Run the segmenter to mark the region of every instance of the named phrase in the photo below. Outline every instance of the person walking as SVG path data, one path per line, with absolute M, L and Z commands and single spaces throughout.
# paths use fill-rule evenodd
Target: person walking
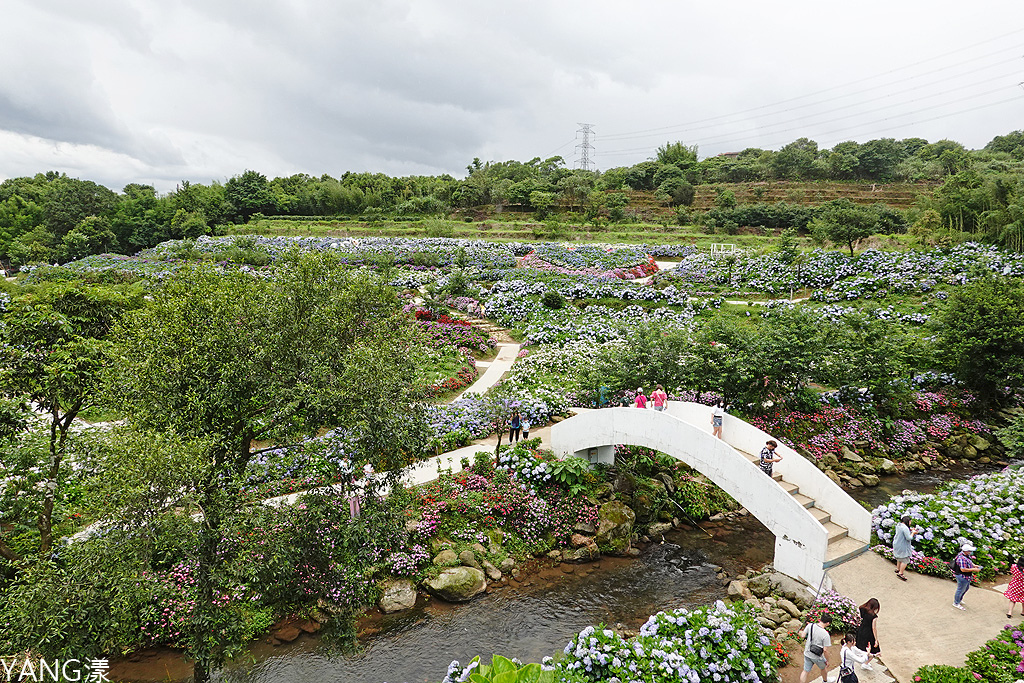
M 1019 602 L 1021 605 L 1021 615 L 1024 616 L 1024 556 L 1021 556 L 1016 562 L 1010 566 L 1011 579 L 1004 595 L 1008 598 L 1009 602 L 1007 618 L 1012 618 L 1013 606 Z
M 858 683 L 858 678 L 854 669 L 854 662 L 863 664 L 868 661 L 869 655 L 855 646 L 855 637 L 854 633 L 847 633 L 844 638 L 840 652 L 840 664 L 839 675 L 837 683 Z
M 894 534 L 893 543 L 893 553 L 896 564 L 896 568 L 895 573 L 900 580 L 907 581 L 905 571 L 913 552 L 912 542 L 918 533 L 920 533 L 920 529 L 911 530 L 910 525 L 911 519 L 909 515 L 904 515 L 897 526 Z
M 719 400 L 712 408 L 712 416 L 711 420 L 713 428 L 713 435 L 722 440 L 722 429 L 725 411 L 725 404 L 723 400 Z
M 517 442 L 519 440 L 521 427 L 521 417 L 517 408 L 512 414 L 509 425 L 509 443 Z
M 772 440 L 768 440 L 765 447 L 761 451 L 759 459 L 759 465 L 763 472 L 772 478 L 773 474 L 773 463 L 782 461 L 783 457 L 775 452 L 778 445 L 776 441 Z
M 805 644 L 803 669 L 800 675 L 800 683 L 806 683 L 809 675 L 815 666 L 820 668 L 823 683 L 827 683 L 828 660 L 826 650 L 831 644 L 831 637 L 828 630 L 831 620 L 829 613 L 823 611 L 819 617 L 817 623 L 811 623 L 806 626 L 803 634 L 806 640 Z
M 859 607 L 861 623 L 856 632 L 856 647 L 868 654 L 867 661 L 861 664 L 862 669 L 872 671 L 871 660 L 880 654 L 880 647 L 877 635 L 877 618 L 880 608 L 880 602 L 875 598 L 871 598 Z
M 529 434 L 531 427 L 531 423 L 528 418 L 525 414 L 521 419 L 522 437 L 524 441 L 529 439 Z
M 662 385 L 658 384 L 655 391 L 651 395 L 651 400 L 654 405 L 654 410 L 659 411 L 665 411 L 668 399 L 668 395 L 663 389 Z
M 634 407 L 644 409 L 646 408 L 647 401 L 647 397 L 644 395 L 642 387 L 638 387 L 636 396 L 634 400 Z
M 973 554 L 976 549 L 971 543 L 965 543 L 962 547 L 960 552 L 955 558 L 953 562 L 953 569 L 957 584 L 957 586 L 954 596 L 953 607 L 962 610 L 967 610 L 962 600 L 970 586 L 970 581 L 971 575 L 981 571 L 981 567 L 973 563 Z

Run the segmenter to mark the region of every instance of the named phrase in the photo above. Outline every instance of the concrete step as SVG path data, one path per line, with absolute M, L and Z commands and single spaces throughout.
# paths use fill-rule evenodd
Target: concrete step
M 835 523 L 830 521 L 822 523 L 828 533 L 828 540 L 829 544 L 844 538 L 848 537 L 848 529 Z
M 815 506 L 815 502 L 814 499 L 799 493 L 791 494 L 804 508 L 811 508 Z
M 823 524 L 830 522 L 831 518 L 831 514 L 826 511 L 816 507 L 810 507 L 809 510 L 812 515 L 818 521 Z
M 837 538 L 834 542 L 830 542 L 826 551 L 826 558 L 822 568 L 827 569 L 839 565 L 860 555 L 870 549 L 870 544 L 850 537 L 848 535 L 841 538 Z
M 785 481 L 781 479 L 781 475 L 776 479 L 785 491 L 792 496 L 798 494 L 799 490 L 799 486 Z

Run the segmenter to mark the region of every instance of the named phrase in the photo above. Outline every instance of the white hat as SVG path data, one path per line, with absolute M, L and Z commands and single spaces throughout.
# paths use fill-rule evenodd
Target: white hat
M 969 543 L 965 543 L 962 547 L 962 551 L 965 552 L 973 552 L 977 549 L 973 545 Z

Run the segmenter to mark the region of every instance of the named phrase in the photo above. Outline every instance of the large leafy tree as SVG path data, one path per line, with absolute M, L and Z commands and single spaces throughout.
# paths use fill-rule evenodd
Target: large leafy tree
M 852 257 L 856 243 L 870 236 L 877 231 L 879 223 L 879 214 L 870 208 L 857 206 L 847 198 L 835 200 L 823 205 L 809 225 L 810 230 L 815 239 L 822 242 L 827 241 L 848 247 Z
M 256 171 L 248 170 L 241 175 L 228 180 L 224 187 L 224 195 L 226 200 L 241 218 L 242 222 L 247 222 L 254 213 L 273 214 L 276 210 L 274 196 L 266 176 Z
M 99 378 L 109 344 L 108 335 L 119 316 L 140 303 L 141 296 L 108 288 L 62 285 L 19 297 L 10 302 L 0 318 L 0 396 L 32 405 L 45 423 L 45 433 L 38 439 L 27 436 L 19 440 L 19 446 L 4 449 L 5 469 L 16 475 L 7 482 L 14 486 L 20 481 L 32 484 L 16 497 L 19 504 L 0 510 L 0 555 L 9 560 L 19 560 L 20 556 L 5 539 L 10 534 L 22 534 L 33 526 L 38 534 L 37 549 L 39 553 L 48 553 L 53 545 L 54 510 L 59 500 L 67 467 L 66 459 L 72 423 L 82 410 L 96 403 Z
M 113 396 L 122 401 L 134 425 L 205 443 L 203 478 L 196 486 L 196 501 L 203 514 L 196 561 L 197 604 L 189 635 L 189 651 L 196 660 L 196 681 L 207 681 L 211 670 L 222 662 L 226 652 L 214 599 L 223 561 L 225 531 L 238 521 L 243 505 L 242 486 L 249 463 L 260 451 L 258 444 L 272 442 L 279 449 L 328 427 L 343 424 L 359 451 L 381 472 L 407 464 L 424 440 L 423 420 L 408 402 L 413 374 L 405 353 L 406 342 L 394 292 L 378 279 L 344 271 L 328 256 L 298 255 L 270 281 L 242 273 L 219 274 L 198 269 L 169 282 L 155 292 L 149 306 L 132 316 L 119 330 L 108 385 Z
M 978 391 L 982 398 L 989 401 L 1000 401 L 1011 391 L 1024 387 L 1024 283 L 1017 279 L 986 278 L 961 287 L 951 296 L 947 307 L 940 318 L 939 341 L 943 361 L 965 384 Z

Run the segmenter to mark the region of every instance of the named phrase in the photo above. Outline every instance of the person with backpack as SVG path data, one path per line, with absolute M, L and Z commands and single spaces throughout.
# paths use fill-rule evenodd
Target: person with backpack
M 951 565 L 956 578 L 957 586 L 954 597 L 953 607 L 962 610 L 967 610 L 963 603 L 963 598 L 970 586 L 970 581 L 971 575 L 981 571 L 981 567 L 973 563 L 973 554 L 976 549 L 972 544 L 967 543 L 962 546 L 961 551 L 954 559 Z
M 659 411 L 664 411 L 668 400 L 668 395 L 663 389 L 662 385 L 658 384 L 655 391 L 652 393 L 650 398 L 654 405 L 654 410 Z
M 645 409 L 647 405 L 647 398 L 643 391 L 642 387 L 638 387 L 636 395 L 634 401 L 634 407 L 638 408 Z
M 828 662 L 826 649 L 831 645 L 831 637 L 828 630 L 832 618 L 827 611 L 823 611 L 818 618 L 818 622 L 808 624 L 804 630 L 805 643 L 803 669 L 800 675 L 800 683 L 807 683 L 808 676 L 816 665 L 820 668 L 823 683 L 827 683 Z

